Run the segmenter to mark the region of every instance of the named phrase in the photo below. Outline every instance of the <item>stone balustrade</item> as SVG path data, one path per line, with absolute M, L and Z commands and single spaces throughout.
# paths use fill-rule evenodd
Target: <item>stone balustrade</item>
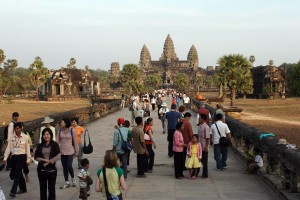
M 245 156 L 242 150 L 243 146 L 246 142 L 254 145 L 260 148 L 264 155 L 264 167 L 261 174 L 263 175 L 265 179 L 272 182 L 271 176 L 281 177 L 281 184 L 283 189 L 289 189 L 293 193 L 297 193 L 299 189 L 297 185 L 300 185 L 300 150 L 287 148 L 286 145 L 281 144 L 277 144 L 278 140 L 276 137 L 268 136 L 261 138 L 262 134 L 266 134 L 262 131 L 257 129 L 227 115 L 226 117 L 226 121 L 233 136 L 234 142 L 232 146 L 235 151 L 245 158 Z M 193 99 L 194 108 L 198 108 L 201 102 L 196 99 Z M 216 110 L 208 105 L 205 106 L 210 112 L 211 114 Z
M 56 114 L 52 115 L 49 115 L 50 118 L 54 119 L 54 123 L 50 123 L 56 128 L 56 131 L 58 131 L 60 126 L 60 123 L 63 118 L 70 118 L 70 119 L 76 116 L 80 117 L 79 118 L 79 123 L 82 125 L 115 112 L 120 109 L 120 106 L 121 100 L 105 100 L 105 102 L 104 103 L 94 104 L 89 107 L 85 107 Z M 32 139 L 34 146 L 38 143 L 39 139 L 39 137 L 40 129 L 42 125 L 41 123 L 44 119 L 44 117 L 36 119 L 29 121 L 27 121 L 23 122 L 25 131 L 28 131 Z M 4 149 L 2 149 L 3 141 L 3 132 L 5 127 L 0 127 L 0 159 L 4 158 L 3 157 Z

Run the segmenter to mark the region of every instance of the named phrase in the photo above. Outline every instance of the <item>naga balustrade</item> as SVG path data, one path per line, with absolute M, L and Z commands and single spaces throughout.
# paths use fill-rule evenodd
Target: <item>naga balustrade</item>
M 57 133 L 59 129 L 61 120 L 64 118 L 68 118 L 70 119 L 76 116 L 80 117 L 79 118 L 79 122 L 81 125 L 84 124 L 88 123 L 99 118 L 106 116 L 119 110 L 120 106 L 121 100 L 110 100 L 109 102 L 106 98 L 105 103 L 93 104 L 92 103 L 90 107 L 85 107 L 77 109 L 64 112 L 51 115 L 48 116 L 53 119 L 54 119 L 54 122 L 50 123 L 55 127 Z M 43 125 L 40 122 L 44 121 L 44 117 L 42 118 L 34 119 L 34 120 L 22 122 L 24 123 L 24 130 L 28 132 L 29 132 L 30 135 L 34 146 L 36 146 L 39 140 L 40 130 L 40 129 Z M 2 149 L 3 143 L 3 134 L 5 126 L 4 127 L 0 127 L 0 160 L 3 159 L 3 156 L 5 149 Z
M 261 138 L 265 133 L 262 131 L 244 123 L 227 115 L 226 116 L 226 122 L 233 136 L 234 141 L 232 147 L 237 152 L 241 153 L 240 155 L 244 156 L 241 150 L 245 142 L 252 144 L 260 149 L 264 154 L 264 165 L 266 165 L 263 170 L 268 174 L 280 175 L 282 178 L 281 183 L 284 189 L 289 189 L 293 193 L 298 193 L 298 186 L 300 178 L 300 149 L 295 149 L 287 148 L 286 145 L 278 144 L 278 140 L 276 137 L 268 136 Z M 199 108 L 201 102 L 196 99 L 193 99 L 194 108 Z M 212 115 L 216 109 L 206 104 L 206 107 Z

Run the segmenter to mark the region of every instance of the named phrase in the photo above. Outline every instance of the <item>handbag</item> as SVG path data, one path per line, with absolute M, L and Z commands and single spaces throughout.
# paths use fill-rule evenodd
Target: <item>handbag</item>
M 132 148 L 132 145 L 130 141 L 125 141 L 122 136 L 120 129 L 118 129 L 119 132 L 121 137 L 122 143 L 121 147 L 124 152 L 127 153 L 131 152 Z
M 217 129 L 218 133 L 220 137 L 219 142 L 220 145 L 225 146 L 230 146 L 231 145 L 231 141 L 227 139 L 229 138 L 225 137 L 222 137 L 218 128 L 217 124 L 215 122 L 215 125 Z
M 113 195 L 109 193 L 108 188 L 107 180 L 106 175 L 106 171 L 105 167 L 103 167 L 102 172 L 103 172 L 103 176 L 105 188 L 105 192 L 106 194 L 107 200 L 120 200 L 124 199 L 122 198 L 122 194 L 118 195 Z
M 84 145 L 82 149 L 82 152 L 85 154 L 91 154 L 93 151 L 93 147 L 91 143 L 89 134 L 87 130 L 86 129 L 84 136 Z M 85 136 L 87 135 L 89 140 L 89 144 L 87 145 L 86 146 L 86 141 Z

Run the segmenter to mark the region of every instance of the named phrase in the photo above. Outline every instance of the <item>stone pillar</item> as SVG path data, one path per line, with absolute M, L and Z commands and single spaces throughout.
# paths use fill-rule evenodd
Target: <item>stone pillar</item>
M 97 82 L 97 87 L 96 85 L 97 91 L 97 95 L 100 95 L 100 84 L 101 83 Z
M 52 95 L 56 95 L 56 87 L 53 83 L 51 86 L 52 86 Z
M 94 92 L 94 81 L 91 81 L 90 85 L 91 89 L 91 93 L 93 96 Z
M 62 84 L 60 84 L 60 95 L 64 95 L 64 85 Z

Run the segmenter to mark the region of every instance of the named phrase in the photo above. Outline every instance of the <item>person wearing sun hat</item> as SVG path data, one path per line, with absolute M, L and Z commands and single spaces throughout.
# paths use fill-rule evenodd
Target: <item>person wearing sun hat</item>
M 169 112 L 169 108 L 168 110 L 166 102 L 164 102 L 160 105 L 163 106 L 159 109 L 159 113 L 162 125 L 163 130 L 163 134 L 165 134 L 167 130 L 166 123 L 166 117 L 165 117 L 167 112 Z
M 48 116 L 46 116 L 45 118 L 44 116 L 44 121 L 41 122 L 43 125 L 40 130 L 39 144 L 40 142 L 41 144 L 42 131 L 46 128 L 50 128 L 53 134 L 53 141 L 56 141 L 56 137 L 55 128 L 53 126 L 52 127 L 50 123 L 54 121 L 54 119 L 53 119 Z

